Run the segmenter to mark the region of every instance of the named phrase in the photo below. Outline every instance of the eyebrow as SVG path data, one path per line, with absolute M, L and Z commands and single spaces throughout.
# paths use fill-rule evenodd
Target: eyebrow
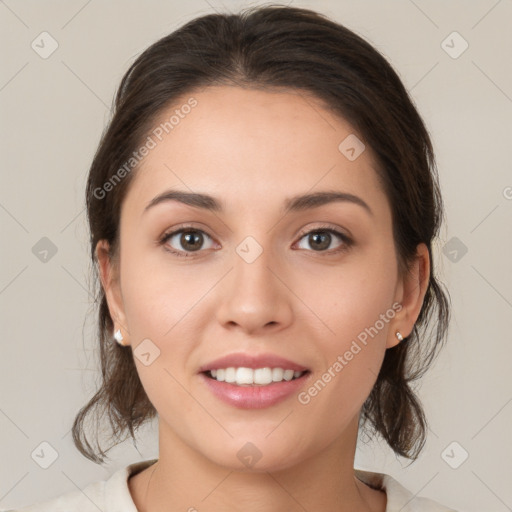
M 374 216 L 374 213 L 366 202 L 358 196 L 348 193 L 336 191 L 323 191 L 314 193 L 294 196 L 285 200 L 282 213 L 297 212 L 319 207 L 334 202 L 345 202 L 355 204 L 361 206 L 369 215 Z M 175 190 L 168 190 L 153 198 L 144 209 L 143 214 L 153 207 L 159 204 L 170 201 L 176 201 L 197 208 L 203 209 L 214 212 L 222 212 L 224 209 L 222 202 L 214 197 L 206 194 Z

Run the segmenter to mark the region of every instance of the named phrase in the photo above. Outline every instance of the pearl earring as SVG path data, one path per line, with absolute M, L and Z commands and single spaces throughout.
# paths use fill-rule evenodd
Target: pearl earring
M 403 339 L 404 339 L 402 335 L 398 330 L 395 334 L 397 338 L 399 341 L 403 341 Z
M 114 334 L 114 337 L 118 344 L 122 346 L 124 346 L 123 339 L 123 337 L 120 329 L 117 329 Z

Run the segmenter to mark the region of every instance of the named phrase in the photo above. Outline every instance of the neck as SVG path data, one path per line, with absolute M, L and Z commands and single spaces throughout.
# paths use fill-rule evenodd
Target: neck
M 357 417 L 343 436 L 321 451 L 287 468 L 250 469 L 242 470 L 217 465 L 192 449 L 170 433 L 160 418 L 160 452 L 159 461 L 130 480 L 130 490 L 139 512 L 159 512 L 225 510 L 243 510 L 247 512 L 275 512 L 285 510 L 292 512 L 323 510 L 341 512 L 385 512 L 386 494 L 370 488 L 355 478 L 353 466 L 357 436 Z

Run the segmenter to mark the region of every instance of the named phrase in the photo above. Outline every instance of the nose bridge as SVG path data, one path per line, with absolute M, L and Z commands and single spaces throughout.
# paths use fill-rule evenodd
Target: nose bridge
M 258 235 L 258 239 L 266 238 L 261 244 L 254 236 L 248 236 L 237 245 L 232 258 L 232 270 L 229 274 L 227 285 L 223 288 L 218 311 L 219 321 L 224 324 L 236 324 L 247 331 L 253 331 L 271 324 L 287 324 L 291 317 L 291 307 L 288 289 L 275 274 L 279 275 L 279 265 L 278 258 L 270 245 L 271 236 Z
M 234 260 L 233 278 L 237 281 L 239 286 L 246 288 L 248 292 L 268 294 L 273 294 L 273 289 L 276 284 L 273 280 L 273 275 L 270 269 L 276 266 L 276 258 L 272 256 L 273 251 L 269 246 L 268 241 L 263 247 L 254 237 L 249 236 L 236 247 L 236 256 Z

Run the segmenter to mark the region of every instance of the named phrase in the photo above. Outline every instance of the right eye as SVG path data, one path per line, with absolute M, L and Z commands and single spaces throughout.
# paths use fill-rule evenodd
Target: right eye
M 159 243 L 164 246 L 165 249 L 179 257 L 188 257 L 195 252 L 199 252 L 204 243 L 205 237 L 210 240 L 212 240 L 208 234 L 201 230 L 188 227 L 190 228 L 181 228 L 164 234 Z

